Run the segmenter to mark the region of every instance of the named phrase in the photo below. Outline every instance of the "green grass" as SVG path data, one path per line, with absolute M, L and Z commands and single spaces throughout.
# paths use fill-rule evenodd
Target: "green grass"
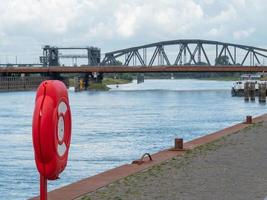
M 69 78 L 69 85 L 70 87 L 74 87 L 74 78 Z
M 126 84 L 131 82 L 131 80 L 121 79 L 108 78 L 104 78 L 102 82 L 103 83 L 96 83 L 90 82 L 89 85 L 89 90 L 95 90 L 108 91 L 110 88 L 106 85 L 113 85 L 122 84 Z M 70 77 L 69 82 L 70 87 L 74 87 L 74 80 L 75 79 L 71 78 Z
M 108 78 L 104 78 L 102 82 L 104 83 L 102 84 L 109 85 L 122 84 L 126 84 L 132 82 L 130 80 L 120 79 Z
M 85 196 L 80 199 L 82 200 L 90 200 L 92 199 L 88 196 Z
M 240 77 L 209 77 L 205 78 L 197 78 L 200 80 L 208 80 L 223 81 L 235 81 L 240 79 Z
M 89 83 L 89 90 L 93 90 L 108 91 L 110 89 L 107 85 L 125 84 L 132 82 L 131 81 L 122 79 L 105 78 L 104 78 L 102 82 L 103 83 Z

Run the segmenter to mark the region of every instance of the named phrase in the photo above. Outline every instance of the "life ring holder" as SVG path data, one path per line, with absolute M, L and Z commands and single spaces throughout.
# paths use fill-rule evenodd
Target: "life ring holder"
M 54 180 L 58 178 L 60 173 L 63 172 L 67 164 L 69 150 L 71 138 L 71 112 L 69 102 L 67 89 L 63 82 L 55 80 L 43 81 L 38 89 L 36 94 L 34 114 L 33 113 L 32 133 L 35 161 L 37 168 L 40 174 L 40 195 L 41 199 L 47 199 L 47 180 Z

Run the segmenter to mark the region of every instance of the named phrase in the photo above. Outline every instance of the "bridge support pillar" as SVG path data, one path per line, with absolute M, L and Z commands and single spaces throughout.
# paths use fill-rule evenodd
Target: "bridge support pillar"
M 80 78 L 76 76 L 75 78 L 74 76 L 74 91 L 77 92 L 81 90 L 80 85 Z
M 63 82 L 65 82 L 63 83 L 67 86 L 65 87 L 69 87 L 69 78 L 67 77 L 63 78 L 65 77 L 62 77 L 60 73 L 56 73 L 52 72 L 53 73 L 45 73 L 40 76 L 43 76 L 48 77 L 52 80 L 59 80 Z
M 137 76 L 137 84 L 143 83 L 145 78 L 144 74 L 140 74 L 140 72 Z
M 75 77 L 74 79 L 74 83 L 75 91 L 88 90 L 88 89 L 90 85 L 90 84 L 95 83 L 102 83 L 103 77 L 103 73 L 87 73 L 86 74 L 82 74 L 78 77 Z
M 93 72 L 92 75 L 92 81 L 94 81 L 96 83 L 102 83 L 103 77 L 103 73 Z
M 59 73 L 49 73 L 49 77 L 50 75 L 51 79 L 56 80 L 62 80 L 62 78 Z
M 76 92 L 79 91 L 83 90 L 87 90 L 89 85 L 89 80 L 90 78 L 88 77 L 91 77 L 91 74 L 85 73 L 87 74 L 80 74 L 80 76 L 76 76 L 74 79 L 74 87 Z
M 91 76 L 87 73 L 86 73 L 83 78 L 84 88 L 86 91 L 88 89 L 89 83 L 89 76 Z

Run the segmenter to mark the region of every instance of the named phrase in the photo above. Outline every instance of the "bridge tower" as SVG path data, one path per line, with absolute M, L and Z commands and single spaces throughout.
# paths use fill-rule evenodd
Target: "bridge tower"
M 87 48 L 88 62 L 88 66 L 98 66 L 100 64 L 101 60 L 101 50 L 99 48 L 93 47 L 89 47 Z
M 75 61 L 79 58 L 87 59 L 88 61 L 87 65 L 90 66 L 97 66 L 100 64 L 101 60 L 101 49 L 96 47 L 56 47 L 47 45 L 43 47 L 43 56 L 40 57 L 40 61 L 43 65 L 45 67 L 56 66 L 60 66 L 60 59 L 75 59 Z M 63 54 L 58 52 L 61 50 L 82 50 L 86 51 L 86 54 Z
M 45 47 L 44 45 L 43 52 L 43 56 L 40 57 L 40 62 L 44 64 L 42 65 L 46 67 L 49 66 L 57 66 L 61 65 L 59 63 L 59 55 L 58 48 L 56 47 L 54 47 L 47 45 Z

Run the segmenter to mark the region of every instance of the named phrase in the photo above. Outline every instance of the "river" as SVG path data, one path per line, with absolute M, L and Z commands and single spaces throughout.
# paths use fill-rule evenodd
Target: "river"
M 145 152 L 153 153 L 173 145 L 174 138 L 181 137 L 187 141 L 192 139 L 215 131 L 244 120 L 246 115 L 258 115 L 266 113 L 266 106 L 256 102 L 245 103 L 243 98 L 231 97 L 230 89 L 233 82 L 221 81 L 187 80 L 146 80 L 143 84 L 130 83 L 125 85 L 115 86 L 109 92 L 69 92 L 73 122 L 72 139 L 68 165 L 61 175 L 61 179 L 49 183 L 49 190 L 51 190 L 123 164 L 139 158 Z M 9 93 L 0 93 L 0 199 L 25 199 L 39 194 L 39 176 L 35 167 L 31 134 L 32 115 L 34 104 L 35 92 L 11 92 Z

